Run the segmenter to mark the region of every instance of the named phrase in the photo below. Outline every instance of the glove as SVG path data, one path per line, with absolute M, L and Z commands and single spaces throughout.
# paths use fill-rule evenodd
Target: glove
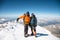
M 17 18 L 17 23 L 19 19 L 20 18 Z

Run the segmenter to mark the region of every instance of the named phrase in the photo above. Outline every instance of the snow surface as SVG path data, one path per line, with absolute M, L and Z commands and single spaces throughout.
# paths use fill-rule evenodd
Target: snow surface
M 0 29 L 1 30 L 0 33 L 0 40 L 60 40 L 60 39 L 51 34 L 49 31 L 42 27 L 38 26 L 36 27 L 37 35 L 39 37 L 35 38 L 34 36 L 30 36 L 26 38 L 24 36 L 24 25 L 20 23 L 18 23 L 16 21 L 12 22 L 9 22 L 4 25 L 7 25 L 7 27 Z M 28 32 L 30 35 L 31 33 L 30 26 Z

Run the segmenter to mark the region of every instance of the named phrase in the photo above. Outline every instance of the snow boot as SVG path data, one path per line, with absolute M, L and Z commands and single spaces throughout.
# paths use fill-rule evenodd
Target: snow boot
M 31 37 L 32 36 L 35 34 L 31 33 Z
M 25 35 L 24 36 L 24 37 L 28 37 L 28 34 L 27 34 Z

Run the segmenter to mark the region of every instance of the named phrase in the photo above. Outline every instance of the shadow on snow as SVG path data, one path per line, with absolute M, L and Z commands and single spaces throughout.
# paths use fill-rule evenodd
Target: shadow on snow
M 48 34 L 38 33 L 35 35 L 38 37 L 44 36 L 48 36 Z

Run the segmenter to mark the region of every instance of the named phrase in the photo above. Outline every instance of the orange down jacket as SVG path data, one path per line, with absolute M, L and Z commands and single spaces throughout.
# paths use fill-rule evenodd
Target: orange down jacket
M 21 16 L 18 18 L 23 19 L 24 24 L 29 24 L 30 22 L 30 16 L 25 15 Z

